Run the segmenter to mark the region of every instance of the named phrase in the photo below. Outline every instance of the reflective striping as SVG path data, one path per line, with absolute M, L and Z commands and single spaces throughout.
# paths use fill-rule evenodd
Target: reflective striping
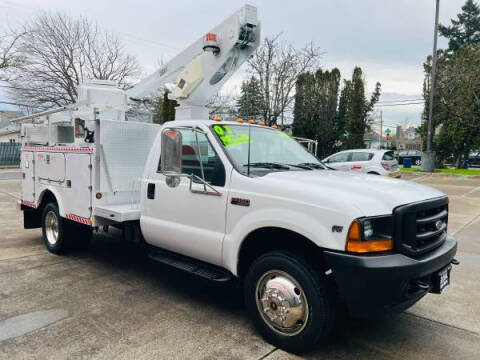
M 84 218 L 73 214 L 66 214 L 66 216 L 65 217 L 70 220 L 81 223 L 87 225 L 92 226 L 93 222 L 91 219 Z
M 52 146 L 31 146 L 27 145 L 22 148 L 22 151 L 42 151 L 63 152 L 85 152 L 90 153 L 96 150 L 92 147 L 74 147 Z
M 37 207 L 36 203 L 28 201 L 22 200 L 22 204 L 29 207 L 33 208 L 37 208 Z

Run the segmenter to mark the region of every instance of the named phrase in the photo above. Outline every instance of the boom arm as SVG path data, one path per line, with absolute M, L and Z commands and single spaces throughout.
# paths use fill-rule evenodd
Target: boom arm
M 250 5 L 245 5 L 239 10 L 204 36 L 200 38 L 161 68 L 143 80 L 127 91 L 128 97 L 133 100 L 141 100 L 147 98 L 157 91 L 166 88 L 170 91 L 169 97 L 178 101 L 180 105 L 176 111 L 176 119 L 208 119 L 208 112 L 205 106 L 208 102 L 220 89 L 223 85 L 257 48 L 260 40 L 260 24 L 257 18 L 257 9 Z

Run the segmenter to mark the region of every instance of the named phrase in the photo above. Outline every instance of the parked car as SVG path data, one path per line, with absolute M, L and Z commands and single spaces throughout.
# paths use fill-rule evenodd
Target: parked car
M 419 166 L 421 165 L 422 152 L 417 150 L 403 150 L 398 153 L 398 164 L 404 165 L 403 164 L 403 159 L 406 158 L 411 158 L 412 160 L 412 164 Z
M 354 150 L 347 150 L 336 153 L 324 159 L 323 162 L 333 169 L 344 171 L 357 171 L 369 174 L 388 176 L 397 178 L 401 176 L 397 161 L 394 156 L 393 151 L 387 150 L 361 149 L 356 149 Z

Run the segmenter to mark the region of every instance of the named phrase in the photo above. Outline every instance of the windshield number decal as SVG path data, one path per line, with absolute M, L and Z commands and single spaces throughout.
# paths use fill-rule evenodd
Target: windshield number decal
M 225 125 L 215 125 L 213 128 L 216 134 L 218 135 L 224 146 L 228 147 L 229 146 L 248 144 L 250 140 L 248 134 L 242 133 L 237 135 L 232 132 L 229 126 Z

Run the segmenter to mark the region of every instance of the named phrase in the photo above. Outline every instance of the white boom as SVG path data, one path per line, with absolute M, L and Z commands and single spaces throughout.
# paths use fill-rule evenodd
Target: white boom
M 257 18 L 257 8 L 248 4 L 243 7 L 196 41 L 161 68 L 143 80 L 127 91 L 128 97 L 133 100 L 142 100 L 165 88 L 170 91 L 169 97 L 178 101 L 180 105 L 176 111 L 176 120 L 197 119 L 208 119 L 208 112 L 205 106 L 212 97 L 219 91 L 222 86 L 258 47 L 260 39 L 260 24 Z

